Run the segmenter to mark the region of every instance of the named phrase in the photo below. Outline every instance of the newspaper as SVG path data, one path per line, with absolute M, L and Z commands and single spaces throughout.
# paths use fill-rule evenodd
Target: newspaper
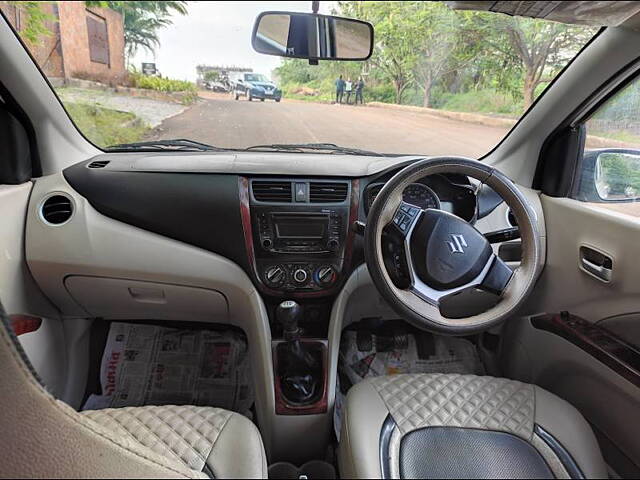
M 483 374 L 484 370 L 474 345 L 470 341 L 460 338 L 435 336 L 427 333 L 415 334 L 404 331 L 379 334 L 347 330 L 342 333 L 339 361 L 339 373 L 336 388 L 336 397 L 334 407 L 334 428 L 338 441 L 340 437 L 342 415 L 347 391 L 352 386 L 368 377 L 406 373 L 446 373 Z
M 110 327 L 101 366 L 100 379 L 103 395 L 90 395 L 82 410 L 130 406 L 180 404 L 214 406 L 246 414 L 254 403 L 246 339 L 241 333 L 231 330 L 223 331 L 178 329 L 147 325 L 113 322 Z

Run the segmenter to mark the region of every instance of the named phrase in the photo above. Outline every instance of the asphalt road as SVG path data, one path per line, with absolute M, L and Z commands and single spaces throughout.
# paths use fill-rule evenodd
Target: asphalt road
M 187 111 L 166 120 L 150 134 L 150 139 L 169 138 L 187 138 L 223 147 L 238 148 L 261 144 L 327 142 L 385 153 L 400 153 L 438 155 L 459 155 L 477 158 L 488 152 L 506 133 L 508 129 L 461 122 L 427 114 L 363 106 L 318 104 L 284 99 L 281 103 L 240 100 L 236 101 L 225 95 L 210 95 L 209 99 L 202 99 Z

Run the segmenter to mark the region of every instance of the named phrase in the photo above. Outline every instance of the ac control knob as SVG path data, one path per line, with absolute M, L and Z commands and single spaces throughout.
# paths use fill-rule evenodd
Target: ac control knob
M 298 284 L 301 285 L 305 284 L 308 278 L 308 273 L 303 268 L 299 268 L 294 271 L 293 276 L 294 281 Z
M 317 284 L 321 286 L 325 287 L 329 286 L 334 283 L 337 278 L 337 273 L 332 265 L 326 265 L 318 268 L 314 273 L 314 279 Z
M 285 268 L 280 265 L 268 267 L 264 274 L 265 284 L 270 287 L 274 288 L 281 287 L 285 282 L 287 274 Z

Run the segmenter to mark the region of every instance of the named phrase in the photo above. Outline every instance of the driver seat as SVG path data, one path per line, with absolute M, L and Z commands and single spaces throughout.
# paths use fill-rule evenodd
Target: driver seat
M 405 374 L 369 378 L 350 388 L 346 402 L 338 457 L 342 478 L 608 478 L 607 470 L 600 450 L 591 428 L 579 412 L 566 402 L 537 386 L 506 379 L 456 374 Z

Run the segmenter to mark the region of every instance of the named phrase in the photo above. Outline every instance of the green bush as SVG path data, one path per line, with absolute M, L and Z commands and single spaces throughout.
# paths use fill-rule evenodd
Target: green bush
M 472 90 L 467 92 L 454 94 L 450 93 L 443 93 L 434 103 L 434 107 L 445 110 L 478 113 L 498 114 L 512 116 L 521 116 L 523 108 L 521 101 L 516 101 L 509 95 L 502 94 L 492 90 Z
M 143 74 L 139 72 L 130 72 L 130 78 L 132 85 L 137 88 L 146 89 L 169 93 L 174 92 L 191 92 L 196 93 L 197 91 L 195 84 L 188 81 L 171 79 L 159 77 L 149 76 Z
M 365 85 L 363 95 L 365 102 L 374 101 L 379 102 L 390 103 L 394 103 L 395 99 L 395 91 L 393 86 L 389 84 L 382 84 L 378 85 L 371 85 L 373 86 Z

